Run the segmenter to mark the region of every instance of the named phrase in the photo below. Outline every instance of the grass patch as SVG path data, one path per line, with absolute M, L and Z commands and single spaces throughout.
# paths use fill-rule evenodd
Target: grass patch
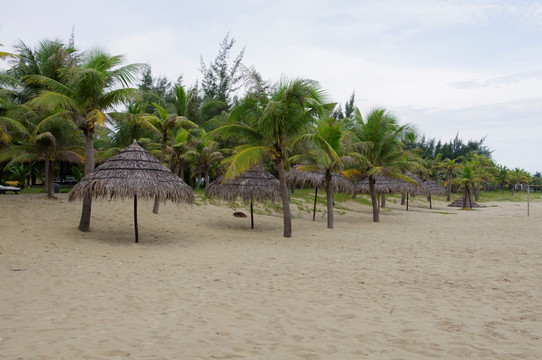
M 23 194 L 37 194 L 44 193 L 44 189 L 42 187 L 36 188 L 30 187 L 26 187 L 18 193 Z

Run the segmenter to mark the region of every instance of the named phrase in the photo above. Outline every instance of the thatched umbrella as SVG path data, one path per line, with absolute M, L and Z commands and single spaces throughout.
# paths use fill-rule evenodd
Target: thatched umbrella
M 85 175 L 81 180 L 72 190 L 69 197 L 70 201 L 87 196 L 98 198 L 121 198 L 134 197 L 134 214 L 135 242 L 138 243 L 137 204 L 137 198 L 153 198 L 157 195 L 164 201 L 169 200 L 176 202 L 183 201 L 189 203 L 194 203 L 194 196 L 191 189 L 182 179 L 175 175 L 155 158 L 138 145 L 135 140 L 132 144 L 124 149 L 118 154 L 112 157 L 89 174 Z
M 420 194 L 420 187 L 408 182 L 398 179 L 390 177 L 381 173 L 375 176 L 375 189 L 377 193 L 382 194 L 393 194 L 397 193 L 406 194 L 407 203 L 406 204 L 406 209 L 408 212 L 408 200 L 409 194 Z M 370 193 L 369 182 L 368 177 L 358 183 L 356 187 L 356 193 Z M 409 177 L 415 181 L 419 183 L 420 181 L 411 173 L 404 174 Z
M 291 184 L 314 187 L 315 189 L 314 205 L 313 210 L 313 221 L 315 221 L 315 216 L 317 199 L 318 189 L 320 187 L 325 187 L 325 172 L 322 170 L 313 171 L 305 170 L 301 170 L 298 166 L 294 166 L 286 175 L 286 181 Z M 332 176 L 331 185 L 334 193 L 344 193 L 353 194 L 355 190 L 354 185 L 344 176 L 340 173 L 333 173 Z
M 205 191 L 206 197 L 218 197 L 228 201 L 233 201 L 239 197 L 246 202 L 250 202 L 251 224 L 251 228 L 254 229 L 253 208 L 253 204 L 254 200 L 269 200 L 273 202 L 277 202 L 281 199 L 280 188 L 280 182 L 270 173 L 259 167 L 255 167 L 232 179 L 224 181 L 222 176 L 213 181 L 206 187 Z
M 428 197 L 430 204 L 430 209 L 432 209 L 432 202 L 431 195 L 443 195 L 447 193 L 446 189 L 445 188 L 434 181 L 429 179 L 430 180 L 425 180 L 421 185 L 424 193 L 428 195 Z

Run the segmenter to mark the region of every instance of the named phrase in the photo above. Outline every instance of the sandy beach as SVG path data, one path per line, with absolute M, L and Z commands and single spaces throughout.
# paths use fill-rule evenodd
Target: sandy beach
M 482 203 L 488 207 L 465 212 L 437 200 L 431 211 L 426 202 L 415 203 L 407 213 L 400 205 L 389 203 L 379 223 L 373 223 L 370 207 L 352 203 L 335 216 L 335 229 L 329 231 L 321 214 L 314 223 L 309 213 L 298 214 L 293 221 L 293 239 L 282 238 L 282 217 L 256 214 L 254 231 L 250 229 L 250 219 L 235 218 L 229 206 L 199 202 L 192 206 L 167 203 L 161 206 L 159 215 L 152 214 L 152 202 L 139 202 L 140 244 L 134 244 L 132 201 L 94 201 L 90 234 L 77 231 L 82 202 L 67 202 L 67 194 L 60 194 L 57 200 L 49 200 L 43 195 L 0 195 L 0 358 L 5 359 L 462 359 L 542 359 L 542 202 L 532 203 L 529 218 L 525 202 Z

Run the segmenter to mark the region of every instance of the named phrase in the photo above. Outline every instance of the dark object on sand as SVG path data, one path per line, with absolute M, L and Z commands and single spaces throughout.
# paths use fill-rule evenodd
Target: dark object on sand
M 233 215 L 234 217 L 245 218 L 248 216 L 242 212 L 234 212 Z

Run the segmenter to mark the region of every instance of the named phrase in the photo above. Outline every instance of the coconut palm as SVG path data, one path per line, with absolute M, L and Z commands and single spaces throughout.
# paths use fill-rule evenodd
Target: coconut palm
M 291 238 L 292 232 L 289 193 L 285 175 L 285 166 L 287 165 L 288 151 L 292 140 L 304 132 L 308 123 L 313 122 L 313 110 L 321 105 L 323 94 L 315 81 L 303 79 L 297 79 L 292 81 L 284 80 L 279 83 L 269 97 L 247 97 L 232 110 L 228 123 L 213 131 L 217 134 L 230 138 L 235 138 L 243 141 L 243 145 L 236 147 L 234 154 L 225 160 L 227 166 L 224 178 L 227 179 L 236 177 L 245 171 L 260 164 L 263 159 L 268 157 L 272 159 L 277 170 L 281 188 L 281 196 L 283 208 L 284 237 Z
M 357 108 L 350 127 L 357 138 L 359 151 L 357 156 L 365 168 L 370 190 L 373 209 L 373 222 L 379 222 L 379 208 L 375 188 L 376 177 L 380 172 L 390 177 L 400 179 L 414 184 L 414 181 L 401 173 L 398 163 L 403 153 L 403 144 L 401 140 L 405 137 L 407 133 L 413 131 L 413 127 L 409 124 L 399 125 L 396 117 L 387 110 L 383 108 L 374 108 L 365 119 Z
M 453 177 L 459 168 L 459 164 L 456 162 L 457 158 L 452 160 L 447 158 L 443 160 L 443 161 L 439 163 L 439 167 L 444 171 L 445 182 L 444 185 L 447 190 L 447 201 L 450 201 L 453 181 Z
M 55 161 L 59 159 L 74 162 L 82 162 L 83 141 L 81 132 L 76 128 L 74 123 L 66 119 L 66 112 L 62 111 L 55 111 L 51 113 L 40 110 L 36 110 L 20 105 L 9 114 L 15 117 L 20 117 L 21 122 L 27 124 L 28 137 L 21 139 L 17 144 L 13 144 L 9 147 L 0 151 L 0 161 L 10 159 L 6 167 L 14 166 L 12 164 L 41 160 L 45 160 L 45 179 L 44 188 L 50 198 L 54 197 L 53 182 Z
M 42 85 L 46 90 L 41 91 L 38 96 L 31 101 L 31 105 L 42 107 L 52 110 L 62 108 L 70 112 L 70 118 L 85 135 L 85 173 L 87 174 L 93 171 L 95 166 L 94 153 L 94 135 L 97 125 L 103 125 L 106 118 L 106 111 L 110 110 L 116 105 L 126 103 L 137 95 L 137 89 L 127 87 L 133 82 L 142 68 L 142 64 L 133 64 L 121 66 L 124 61 L 124 56 L 112 56 L 99 50 L 94 50 L 86 53 L 80 65 L 66 68 L 60 70 L 59 80 L 41 75 L 33 75 L 28 77 L 29 83 Z M 86 196 L 83 201 L 83 207 L 79 227 L 79 231 L 88 232 L 90 227 L 92 196 Z
M 531 177 L 529 173 L 523 169 L 518 168 L 514 168 L 514 169 L 509 170 L 508 177 L 511 183 L 512 195 L 514 195 L 514 191 L 516 187 L 523 183 L 527 183 L 531 181 Z
M 223 155 L 221 151 L 219 151 L 220 144 L 217 142 L 211 139 L 204 129 L 200 129 L 200 136 L 198 140 L 194 141 L 192 148 L 188 150 L 184 156 L 191 164 L 193 175 L 199 175 L 203 176 L 205 188 L 209 185 L 210 180 L 209 179 L 212 171 L 214 167 L 219 161 L 223 159 Z M 199 181 L 197 185 L 199 189 Z
M 197 127 L 197 125 L 183 116 L 179 116 L 174 113 L 168 113 L 165 108 L 156 103 L 152 103 L 156 110 L 156 113 L 152 115 L 146 115 L 142 117 L 161 135 L 161 150 L 159 159 L 160 163 L 164 164 L 167 150 L 168 138 L 173 131 L 182 126 L 189 127 Z M 153 213 L 158 214 L 160 200 L 157 194 L 154 202 Z
M 474 191 L 475 185 L 481 181 L 480 177 L 476 170 L 475 166 L 467 162 L 461 165 L 460 169 L 458 172 L 458 177 L 454 178 L 453 183 L 459 185 L 459 188 L 463 190 L 464 194 L 463 199 L 463 209 L 472 208 L 472 202 L 471 195 Z
M 504 193 L 506 184 L 510 184 L 510 168 L 509 170 L 506 166 L 498 165 L 497 170 L 496 179 L 502 190 Z
M 289 160 L 294 161 L 308 162 L 313 165 L 299 165 L 296 170 L 305 171 L 323 171 L 327 206 L 327 227 L 332 229 L 334 225 L 333 211 L 334 201 L 334 189 L 332 185 L 332 175 L 339 172 L 345 176 L 350 178 L 357 174 L 357 170 L 344 168 L 345 162 L 352 162 L 354 159 L 346 154 L 348 150 L 348 139 L 349 133 L 343 126 L 343 122 L 336 122 L 334 118 L 322 117 L 316 124 L 311 132 L 301 137 L 300 140 L 307 142 L 311 146 L 309 151 L 303 154 L 297 155 Z

